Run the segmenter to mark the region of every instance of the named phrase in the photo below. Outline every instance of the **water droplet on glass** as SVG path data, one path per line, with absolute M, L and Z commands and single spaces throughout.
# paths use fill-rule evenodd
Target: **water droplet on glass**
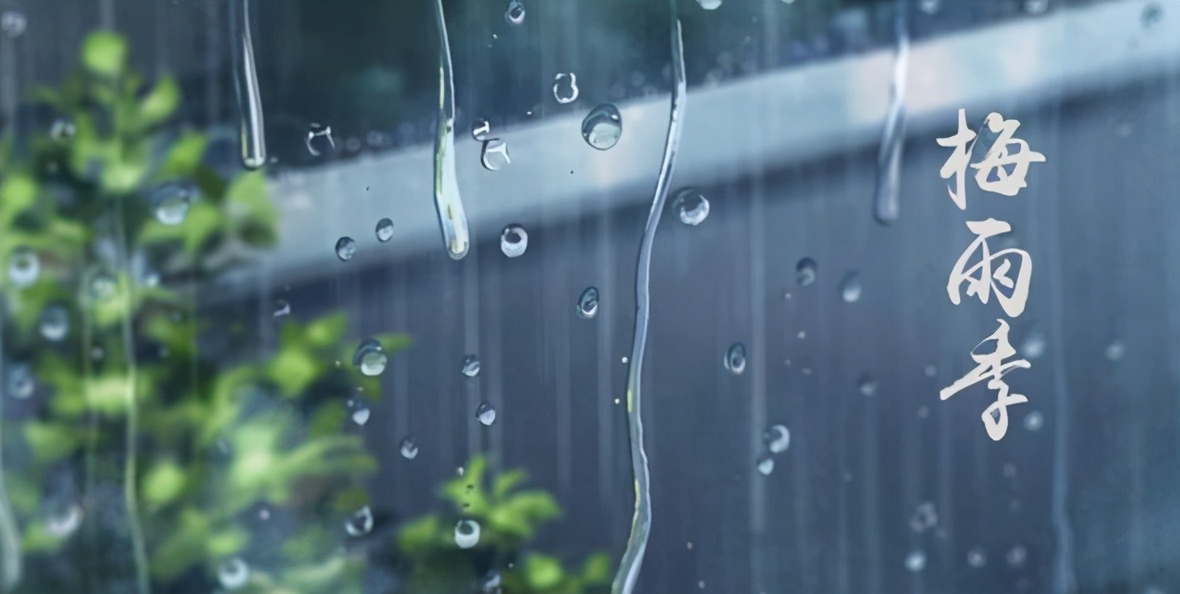
M 35 282 L 39 275 L 41 263 L 38 254 L 34 251 L 25 247 L 18 247 L 11 253 L 8 271 L 9 280 L 17 287 L 25 287 Z
M 526 15 L 525 9 L 522 3 L 518 0 L 512 0 L 509 4 L 504 16 L 506 21 L 510 24 L 515 25 L 519 25 L 523 23 Z
M 918 505 L 911 516 L 909 523 L 912 530 L 917 533 L 921 533 L 936 526 L 938 522 L 938 517 L 935 505 L 931 502 L 925 502 Z
M 1018 566 L 1023 565 L 1027 558 L 1027 551 L 1025 547 L 1021 545 L 1016 545 L 1007 552 L 1006 559 L 1009 564 L 1013 566 Z
M 672 203 L 672 208 L 677 214 L 680 221 L 685 225 L 694 226 L 698 225 L 706 219 L 710 211 L 710 205 L 707 199 L 699 192 L 692 188 L 684 188 L 677 193 Z
M 1024 5 L 1024 10 L 1030 14 L 1037 15 L 1045 13 L 1049 7 L 1049 0 L 1025 0 Z
M 611 104 L 600 104 L 589 112 L 582 122 L 582 135 L 587 144 L 596 149 L 605 151 L 616 145 L 622 133 L 621 116 L 617 108 Z
M 725 355 L 723 362 L 725 368 L 735 374 L 740 374 L 744 372 L 746 365 L 746 349 L 742 343 L 734 343 L 728 349 Z
M 579 316 L 585 319 L 591 319 L 595 318 L 598 312 L 599 296 L 599 292 L 596 287 L 590 286 L 581 293 L 576 306 L 576 310 Z
M 48 515 L 45 524 L 48 533 L 58 538 L 65 538 L 72 534 L 80 525 L 83 513 L 81 507 L 76 504 L 71 504 Z
M 853 303 L 860 299 L 862 292 L 862 287 L 859 274 L 855 272 L 850 272 L 845 276 L 840 285 L 840 290 L 843 301 L 847 303 Z
M 986 565 L 986 552 L 980 547 L 974 547 L 967 552 L 967 561 L 968 565 L 974 568 L 980 568 Z
M 33 394 L 35 387 L 34 378 L 28 365 L 23 363 L 10 366 L 8 373 L 7 387 L 9 395 L 17 399 L 27 399 Z
M 920 0 L 919 5 L 920 10 L 927 14 L 935 14 L 939 9 L 941 4 L 941 0 Z
M 370 507 L 366 505 L 356 512 L 351 515 L 345 522 L 345 529 L 347 534 L 354 537 L 358 537 L 363 536 L 371 532 L 374 522 L 372 512 Z
M 378 222 L 375 228 L 375 235 L 378 241 L 382 243 L 388 242 L 392 239 L 394 231 L 394 225 L 391 219 L 387 218 L 381 218 Z
M 382 346 L 375 339 L 369 338 L 362 341 L 355 352 L 353 359 L 353 364 L 366 376 L 375 376 L 380 374 L 385 370 L 388 359 L 387 355 L 383 351 Z
M 462 549 L 470 549 L 479 543 L 481 527 L 476 521 L 469 519 L 458 521 L 454 532 L 456 544 Z
M 1025 338 L 1020 348 L 1020 352 L 1025 358 L 1034 360 L 1040 358 L 1044 353 L 1047 347 L 1047 339 L 1045 335 L 1038 331 L 1031 331 Z
M 876 394 L 878 387 L 878 383 L 868 375 L 863 375 L 858 382 L 858 390 L 860 394 L 866 397 L 871 397 Z
M 1038 411 L 1034 411 L 1025 416 L 1023 423 L 1026 430 L 1031 431 L 1037 431 L 1042 428 L 1044 422 L 1042 413 Z
M 469 378 L 474 378 L 480 373 L 481 365 L 477 356 L 473 354 L 469 354 L 464 358 L 461 370 L 461 374 Z
M 1105 355 L 1108 360 L 1113 362 L 1121 360 L 1125 356 L 1126 349 L 1122 342 L 1118 340 L 1115 340 L 1106 347 L 1105 351 Z
M 356 243 L 351 237 L 344 236 L 339 238 L 335 245 L 335 253 L 341 261 L 349 261 L 355 256 L 357 249 Z
M 273 315 L 274 318 L 280 318 L 289 315 L 291 311 L 290 303 L 286 300 L 280 299 L 276 300 Z
M 701 7 L 706 10 L 714 10 L 718 8 L 722 5 L 722 0 L 697 0 Z
M 489 402 L 485 401 L 479 405 L 476 412 L 476 416 L 480 423 L 486 426 L 490 426 L 496 421 L 496 412 L 493 406 Z
M 797 262 L 796 269 L 796 280 L 800 286 L 808 286 L 812 284 L 816 281 L 818 272 L 817 264 L 813 259 L 805 257 Z
M 473 122 L 472 131 L 472 136 L 477 141 L 485 141 L 490 133 L 490 123 L 485 118 L 478 118 Z
M 57 305 L 50 305 L 43 310 L 40 316 L 39 325 L 39 329 L 42 336 L 49 341 L 58 341 L 65 337 L 69 328 L 69 318 L 67 310 L 63 306 Z
M 1162 21 L 1163 15 L 1162 7 L 1156 2 L 1149 2 L 1143 9 L 1141 15 L 1141 21 L 1143 28 L 1147 29 L 1152 27 Z
M 183 222 L 191 205 L 192 197 L 192 188 L 185 184 L 179 183 L 170 183 L 162 186 L 153 191 L 150 199 L 151 207 L 157 220 L 161 223 L 167 225 L 177 225 Z
M 400 444 L 400 452 L 403 457 L 409 460 L 415 459 L 418 454 L 419 450 L 414 439 L 410 437 L 405 437 Z
M 576 73 L 570 73 L 560 73 L 555 75 L 553 87 L 553 94 L 558 103 L 563 104 L 568 104 L 578 99 L 579 91 L 576 80 Z
M 249 579 L 250 571 L 249 567 L 241 558 L 236 557 L 226 560 L 221 563 L 218 568 L 218 578 L 221 586 L 229 590 L 235 590 L 245 585 Z
M 335 150 L 335 145 L 331 127 L 317 123 L 313 123 L 309 125 L 305 141 L 306 146 L 310 154 L 314 156 L 319 156 L 325 152 L 331 152 Z
M 758 472 L 765 476 L 767 476 L 772 473 L 775 465 L 775 459 L 769 454 L 763 454 L 756 463 L 756 465 Z
M 27 20 L 24 14 L 17 11 L 10 10 L 4 12 L 0 19 L 0 28 L 7 37 L 12 38 L 17 38 L 24 34 L 27 28 Z
M 370 408 L 363 402 L 356 399 L 350 399 L 348 402 L 349 409 L 351 410 L 351 417 L 354 423 L 359 426 L 364 426 L 370 418 L 371 412 Z
M 490 571 L 481 578 L 480 588 L 482 594 L 500 594 L 501 592 L 502 580 L 500 574 L 493 570 Z
M 524 254 L 528 246 L 528 235 L 524 228 L 519 225 L 509 225 L 502 230 L 500 241 L 501 249 L 505 256 L 511 258 L 515 258 Z
M 775 455 L 784 452 L 788 449 L 790 442 L 790 433 L 787 427 L 781 424 L 776 424 L 765 431 L 763 438 L 768 450 Z
M 511 164 L 507 143 L 497 138 L 484 140 L 481 155 L 481 162 L 484 168 L 490 171 L 497 171 Z
M 914 573 L 920 572 L 925 568 L 926 562 L 926 556 L 924 552 L 920 550 L 914 550 L 905 558 L 905 567 L 907 571 Z
M 49 134 L 53 140 L 60 143 L 64 143 L 73 138 L 76 134 L 76 127 L 71 121 L 63 119 L 57 119 L 52 123 Z

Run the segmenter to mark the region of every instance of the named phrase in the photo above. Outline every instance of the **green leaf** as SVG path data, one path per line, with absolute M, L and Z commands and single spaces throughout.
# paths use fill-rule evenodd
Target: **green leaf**
M 180 102 L 180 90 L 172 77 L 165 75 L 158 80 L 154 88 L 140 101 L 138 113 L 138 124 L 143 130 L 160 124 L 173 114 Z
M 397 537 L 399 549 L 410 556 L 428 551 L 433 545 L 441 527 L 439 516 L 429 514 L 410 521 L 403 525 Z
M 604 552 L 598 552 L 587 558 L 583 563 L 581 571 L 580 579 L 583 584 L 589 586 L 609 584 L 611 580 L 611 573 L 612 561 L 610 555 Z
M 68 426 L 33 420 L 26 420 L 22 427 L 25 438 L 36 462 L 40 464 L 52 463 L 72 453 L 79 445 L 76 432 L 71 430 Z
M 533 554 L 526 559 L 524 567 L 525 578 L 530 587 L 535 590 L 547 590 L 556 586 L 561 583 L 565 576 L 564 571 L 559 560 L 551 556 L 539 554 Z
M 269 365 L 268 374 L 269 379 L 275 383 L 286 396 L 294 396 L 303 392 L 314 380 L 320 376 L 324 368 L 324 363 L 307 352 L 299 349 L 285 348 L 274 357 Z
M 154 466 L 148 470 L 144 478 L 143 489 L 144 498 L 149 504 L 159 507 L 170 503 L 176 499 L 183 491 L 187 480 L 184 472 L 174 461 L 164 461 Z
M 498 476 L 495 481 L 492 495 L 494 500 L 498 501 L 503 499 L 510 491 L 520 483 L 527 479 L 527 472 L 522 469 L 513 469 L 502 473 Z
M 337 313 L 324 316 L 308 324 L 305 330 L 304 338 L 313 348 L 325 348 L 337 344 L 343 335 L 347 327 L 348 319 L 346 313 Z
M 35 204 L 38 191 L 37 181 L 30 175 L 23 173 L 15 173 L 6 177 L 0 184 L 0 225 L 7 227 L 21 213 Z
M 160 167 L 159 175 L 160 181 L 164 181 L 193 176 L 201 165 L 208 143 L 207 137 L 203 134 L 195 132 L 186 132 L 170 147 L 164 160 Z
M 127 44 L 123 37 L 116 33 L 108 31 L 97 31 L 87 36 L 82 45 L 81 60 L 84 66 L 92 73 L 107 77 L 114 77 L 121 72 L 126 62 L 128 49 Z

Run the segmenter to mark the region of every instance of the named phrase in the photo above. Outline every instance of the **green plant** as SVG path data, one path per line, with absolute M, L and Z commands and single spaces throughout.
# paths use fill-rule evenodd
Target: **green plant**
M 496 588 L 488 583 L 498 577 L 503 590 L 510 593 L 571 594 L 609 589 L 611 562 L 607 553 L 596 553 L 585 559 L 577 572 L 568 572 L 557 557 L 525 549 L 542 525 L 560 515 L 561 509 L 551 495 L 544 490 L 517 490 L 528 476 L 523 469 L 513 469 L 491 477 L 486 459 L 478 454 L 464 468 L 463 474 L 443 483 L 439 496 L 453 507 L 448 513 L 424 515 L 404 523 L 397 537 L 398 548 L 411 565 L 407 591 L 413 594 L 472 591 L 471 585 L 481 578 L 483 591 L 489 594 Z M 470 533 L 466 524 L 460 529 L 460 522 L 474 521 L 479 527 L 478 542 L 470 548 L 460 548 L 457 543 L 457 530 L 466 535 Z
M 276 351 L 266 360 L 251 363 L 258 344 L 242 327 L 213 324 L 218 316 L 197 314 L 195 296 L 202 284 L 275 242 L 277 215 L 260 172 L 228 178 L 205 164 L 206 136 L 193 130 L 177 133 L 167 124 L 182 100 L 178 85 L 166 75 L 145 91 L 142 79 L 127 67 L 128 44 L 115 33 L 97 32 L 85 38 L 78 66 L 58 88 L 37 90 L 35 98 L 58 117 L 51 130 L 23 139 L 8 131 L 0 148 L 0 283 L 5 402 L 13 405 L 0 426 L 0 591 L 54 592 L 119 591 L 144 593 L 210 591 L 230 573 L 238 592 L 360 592 L 361 558 L 340 548 L 346 517 L 368 502 L 360 480 L 375 468 L 358 435 L 343 433 L 345 397 L 378 398 L 380 383 L 350 366 L 351 348 L 342 347 L 348 324 L 342 313 L 282 326 Z M 386 333 L 375 337 L 388 353 L 408 345 L 406 338 Z M 287 519 L 256 529 L 246 520 L 261 512 Z

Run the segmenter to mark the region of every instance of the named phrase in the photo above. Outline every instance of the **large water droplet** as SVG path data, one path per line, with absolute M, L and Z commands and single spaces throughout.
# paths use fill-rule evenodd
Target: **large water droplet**
M 310 154 L 314 156 L 319 156 L 327 151 L 329 153 L 335 150 L 335 145 L 331 127 L 317 123 L 310 123 L 305 140 L 306 147 Z
M 1021 545 L 1016 545 L 1007 552 L 1006 559 L 1009 564 L 1013 566 L 1019 566 L 1023 565 L 1027 558 L 1027 551 L 1025 547 Z
M 703 9 L 708 10 L 714 10 L 718 8 L 722 5 L 722 0 L 697 0 L 699 4 Z
M 462 549 L 470 549 L 478 544 L 480 537 L 481 528 L 477 521 L 466 519 L 458 522 L 455 529 L 454 536 L 456 544 Z
M 250 571 L 249 567 L 240 557 L 233 557 L 222 562 L 218 568 L 218 578 L 221 586 L 229 590 L 235 590 L 245 585 L 249 579 Z
M 1042 428 L 1044 421 L 1042 412 L 1034 411 L 1025 416 L 1023 423 L 1025 429 L 1029 431 L 1037 431 Z
M 481 368 L 481 364 L 477 356 L 473 354 L 469 354 L 464 358 L 461 369 L 461 374 L 469 378 L 475 378 L 480 372 Z
M 14 10 L 10 10 L 4 12 L 0 18 L 0 31 L 10 38 L 16 38 L 22 36 L 25 32 L 27 28 L 27 19 L 23 13 Z
M 383 351 L 382 346 L 375 339 L 369 338 L 362 341 L 354 354 L 353 363 L 365 376 L 375 376 L 381 374 L 385 369 L 388 361 L 388 357 Z
M 1114 362 L 1121 360 L 1125 356 L 1126 348 L 1122 342 L 1118 340 L 1115 340 L 1108 345 L 1105 350 L 1105 355 L 1108 360 Z
M 50 305 L 45 308 L 40 315 L 39 324 L 39 329 L 42 336 L 49 341 L 58 341 L 65 337 L 69 328 L 69 316 L 67 311 L 63 306 L 57 305 Z
M 808 286 L 812 284 L 816 281 L 818 272 L 817 263 L 809 257 L 805 257 L 798 261 L 796 268 L 796 280 L 800 286 Z
M 578 98 L 579 92 L 576 79 L 576 73 L 560 73 L 555 76 L 553 86 L 553 94 L 558 103 L 563 104 L 567 104 L 574 101 Z
M 345 522 L 345 530 L 348 535 L 355 537 L 363 536 L 371 532 L 374 522 L 372 512 L 370 507 L 366 505 L 356 512 L 351 515 Z
M 351 237 L 343 236 L 338 239 L 335 245 L 335 253 L 341 261 L 349 261 L 355 256 L 357 249 L 356 243 Z
M 526 13 L 524 6 L 519 0 L 512 0 L 509 4 L 504 16 L 506 21 L 510 24 L 515 25 L 519 25 L 523 23 L 525 19 Z
M 772 473 L 775 465 L 775 459 L 769 454 L 763 454 L 756 463 L 756 465 L 758 472 L 765 476 L 766 476 Z
M 861 377 L 858 383 L 858 390 L 860 394 L 866 397 L 871 397 L 875 395 L 879 387 L 878 382 L 868 375 L 866 374 Z
M 161 223 L 167 225 L 177 225 L 183 222 L 191 205 L 193 190 L 189 185 L 181 183 L 168 183 L 154 190 L 151 195 L 150 202 L 156 219 Z
M 9 280 L 17 287 L 25 287 L 31 285 L 39 276 L 41 265 L 38 253 L 26 247 L 18 247 L 11 253 L 8 271 Z
M 76 504 L 70 504 L 59 509 L 47 516 L 45 521 L 46 531 L 50 534 L 58 538 L 65 538 L 72 534 L 80 525 L 83 515 L 82 508 Z
M 1024 10 L 1030 14 L 1037 15 L 1045 13 L 1048 9 L 1050 4 L 1049 0 L 1025 0 L 1024 5 Z
M 493 406 L 489 402 L 485 401 L 478 406 L 476 413 L 476 416 L 480 423 L 486 426 L 490 426 L 496 421 L 496 412 Z
M 935 505 L 931 502 L 925 502 L 918 505 L 910 518 L 909 525 L 914 532 L 921 533 L 936 526 L 938 522 L 938 517 Z
M 684 188 L 677 193 L 672 203 L 672 208 L 677 214 L 680 221 L 685 225 L 694 226 L 698 225 L 706 219 L 710 211 L 710 205 L 707 199 L 698 191 L 693 188 Z
M 926 556 L 924 552 L 920 550 L 914 550 L 905 558 L 905 567 L 907 571 L 914 573 L 922 572 L 925 567 L 926 563 Z
M 596 287 L 590 286 L 581 293 L 576 306 L 576 310 L 579 316 L 585 319 L 591 319 L 595 318 L 598 312 L 599 298 L 599 292 Z
M 859 274 L 855 272 L 849 272 L 843 279 L 840 285 L 840 290 L 843 301 L 847 303 L 852 303 L 858 301 L 862 294 L 862 285 L 860 279 Z
M 582 135 L 587 144 L 596 149 L 605 151 L 615 146 L 620 139 L 622 131 L 621 116 L 617 108 L 611 104 L 601 104 L 591 110 L 582 123 Z
M 378 241 L 382 243 L 388 242 L 392 239 L 394 232 L 394 224 L 392 220 L 388 218 L 382 218 L 377 222 L 375 229 L 375 235 Z
M 790 442 L 790 433 L 787 427 L 781 424 L 777 424 L 772 426 L 764 432 L 763 440 L 770 453 L 777 454 L 784 452 L 788 449 Z
M 492 138 L 484 141 L 481 154 L 481 162 L 484 168 L 490 171 L 497 171 L 511 164 L 507 143 L 497 138 Z
M 725 368 L 735 374 L 740 374 L 744 372 L 746 365 L 746 349 L 742 343 L 734 343 L 728 349 L 725 355 L 723 362 Z
M 274 318 L 280 318 L 289 315 L 291 312 L 291 308 L 290 303 L 286 300 L 280 299 L 276 300 L 273 315 Z
M 364 426 L 370 418 L 371 412 L 370 408 L 363 402 L 357 399 L 350 399 L 348 402 L 348 407 L 351 411 L 351 417 L 354 423 L 359 426 Z
M 405 437 L 400 444 L 400 452 L 403 457 L 409 460 L 415 459 L 419 452 L 418 446 L 416 444 L 415 440 L 411 437 Z
M 12 364 L 8 369 L 7 388 L 9 395 L 17 399 L 27 399 L 32 395 L 35 389 L 35 382 L 32 373 L 28 364 Z
M 487 139 L 490 134 L 490 123 L 485 118 L 478 118 L 473 122 L 472 129 L 472 135 L 475 140 L 481 142 Z
M 968 565 L 974 568 L 981 568 L 986 565 L 986 554 L 982 547 L 977 546 L 969 550 L 967 554 L 967 561 Z
M 524 228 L 519 225 L 509 225 L 504 228 L 501 234 L 500 244 L 503 254 L 510 258 L 515 258 L 523 255 L 527 249 L 528 245 L 528 235 Z

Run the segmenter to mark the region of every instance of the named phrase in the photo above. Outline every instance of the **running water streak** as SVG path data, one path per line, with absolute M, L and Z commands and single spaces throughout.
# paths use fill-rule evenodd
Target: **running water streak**
M 640 571 L 651 527 L 651 505 L 647 456 L 644 449 L 641 407 L 641 389 L 642 371 L 650 308 L 650 266 L 654 239 L 665 204 L 677 154 L 686 97 L 685 70 L 681 26 L 676 10 L 675 0 L 671 0 L 671 17 L 672 25 L 671 38 L 674 85 L 672 90 L 669 122 L 663 156 L 651 207 L 641 241 L 636 272 L 636 290 L 637 308 L 627 384 L 627 411 L 632 469 L 634 478 L 635 506 L 630 535 L 611 588 L 612 594 L 631 594 Z
M 895 18 L 896 48 L 893 76 L 891 100 L 887 114 L 882 141 L 878 157 L 877 174 L 874 201 L 874 213 L 878 221 L 883 224 L 890 224 L 898 219 L 900 207 L 899 200 L 902 157 L 904 146 L 906 122 L 905 89 L 908 75 L 909 41 L 907 18 L 907 9 L 904 2 L 899 2 Z
M 457 260 L 464 258 L 469 250 L 469 230 L 458 188 L 454 150 L 454 86 L 450 51 L 442 0 L 436 0 L 435 8 L 440 44 L 439 89 L 439 101 L 434 151 L 434 198 L 444 243 L 451 258 Z
M 240 116 L 240 138 L 243 166 L 250 169 L 256 169 L 264 165 L 267 157 L 262 106 L 250 29 L 249 6 L 250 0 L 234 0 L 230 10 L 230 27 L 234 53 L 233 60 L 234 80 Z

